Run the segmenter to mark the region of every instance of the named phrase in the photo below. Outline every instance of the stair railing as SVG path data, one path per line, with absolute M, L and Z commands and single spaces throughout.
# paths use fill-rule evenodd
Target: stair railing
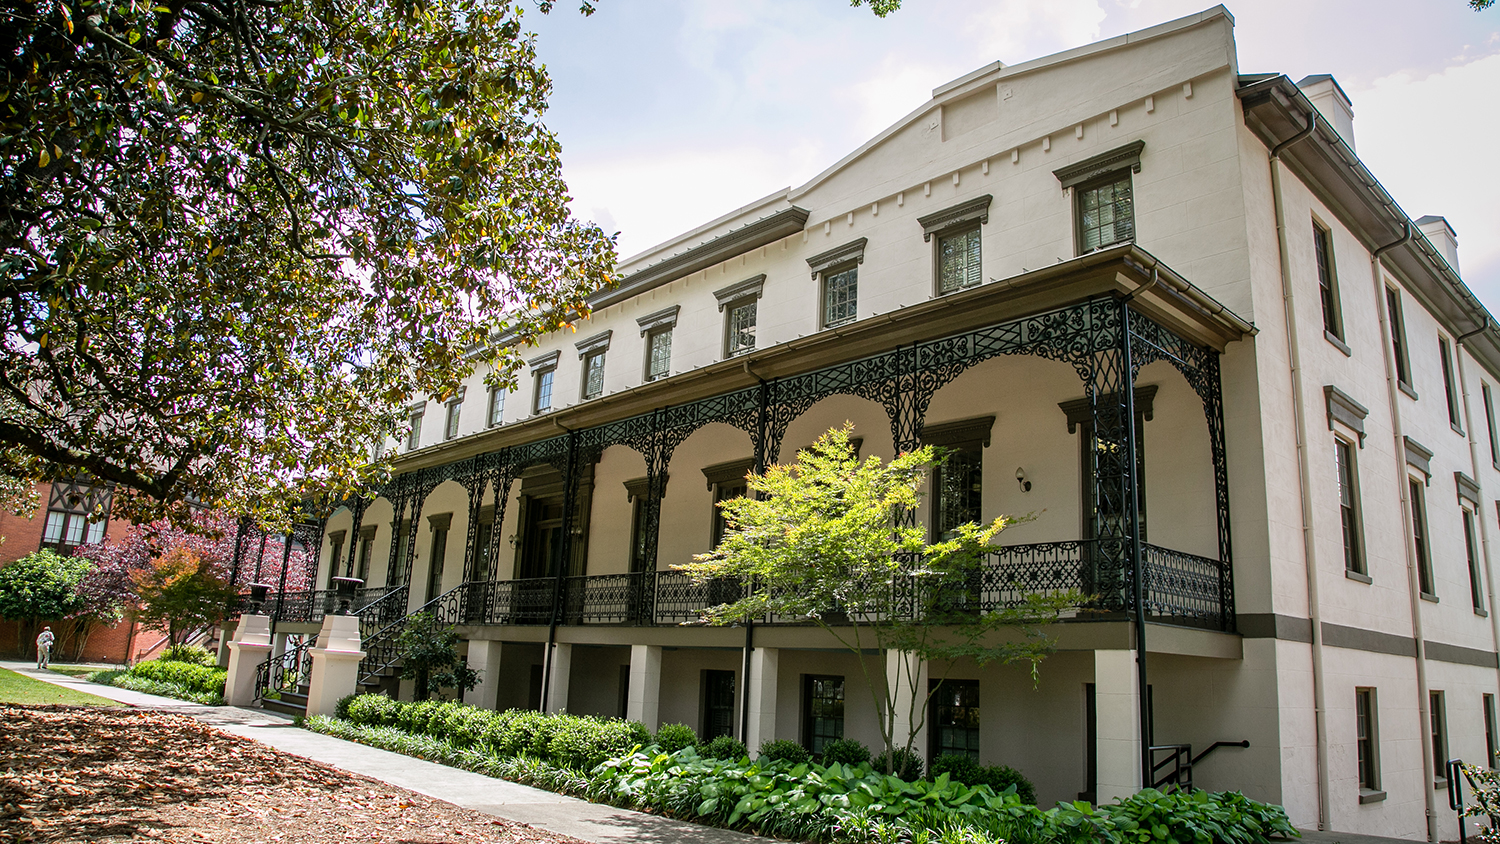
M 429 625 L 434 628 L 464 623 L 468 594 L 473 583 L 465 582 L 427 602 L 411 612 L 388 624 L 368 637 L 363 637 L 362 648 L 366 655 L 360 664 L 358 684 L 366 685 L 375 683 L 384 672 L 401 660 L 396 640 L 410 624 L 412 618 L 425 613 L 430 615 Z
M 309 683 L 312 667 L 312 649 L 316 646 L 318 635 L 313 634 L 280 655 L 275 655 L 257 666 L 255 700 L 262 701 L 274 694 L 278 700 L 283 693 L 292 692 Z

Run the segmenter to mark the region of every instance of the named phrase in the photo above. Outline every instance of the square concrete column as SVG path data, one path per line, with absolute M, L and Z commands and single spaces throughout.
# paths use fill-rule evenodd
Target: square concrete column
M 922 710 L 928 695 L 928 664 L 911 652 L 888 650 L 886 654 L 886 679 L 893 689 L 892 736 L 896 747 L 904 747 L 914 723 L 925 723 Z M 922 759 L 927 759 L 927 729 L 919 729 L 911 748 Z
M 498 641 L 482 640 L 470 640 L 468 644 L 467 663 L 468 667 L 479 672 L 479 684 L 464 694 L 464 702 L 473 705 L 488 709 L 494 709 L 497 701 L 500 684 L 500 667 L 502 643 Z
M 312 666 L 307 705 L 307 715 L 334 715 L 337 702 L 342 698 L 355 693 L 358 687 L 359 665 L 365 654 L 361 649 L 361 640 L 358 617 L 351 615 L 331 615 L 325 617 L 318 640 L 322 645 L 311 649 Z
M 638 721 L 654 732 L 659 726 L 659 714 L 662 650 L 660 646 L 632 645 L 631 652 L 628 695 L 626 716 L 628 720 Z
M 552 655 L 548 667 L 548 691 L 546 696 L 545 711 L 549 713 L 561 712 L 567 710 L 571 667 L 571 655 L 572 645 L 568 643 L 554 643 L 552 650 Z
M 271 641 L 273 658 L 281 658 L 287 651 L 289 642 L 290 634 L 282 632 L 278 632 L 273 635 Z
M 258 666 L 269 658 L 272 648 L 269 629 L 269 618 L 263 615 L 246 614 L 242 616 L 233 639 L 226 644 L 229 653 L 228 670 L 225 687 L 225 703 L 232 706 L 249 706 L 255 703 L 255 684 Z
M 1096 751 L 1097 755 L 1097 799 L 1100 805 L 1132 796 L 1142 788 L 1142 738 L 1140 734 L 1139 707 L 1141 703 L 1136 670 L 1136 652 L 1132 650 L 1099 650 L 1093 652 L 1097 727 Z
M 761 744 L 776 738 L 776 717 L 779 663 L 779 648 L 753 648 L 751 655 L 749 676 L 746 681 L 749 695 L 748 729 L 744 740 L 750 755 L 754 758 Z

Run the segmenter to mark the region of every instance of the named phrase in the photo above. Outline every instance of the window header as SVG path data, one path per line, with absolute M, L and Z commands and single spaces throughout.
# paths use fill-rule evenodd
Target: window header
M 997 417 L 991 415 L 924 426 L 920 438 L 923 445 L 958 447 L 977 444 L 986 447 L 990 446 L 992 425 Z
M 430 529 L 434 531 L 443 530 L 450 530 L 453 517 L 452 511 L 447 513 L 435 514 L 429 516 L 428 518 Z
M 1092 411 L 1089 398 L 1085 397 L 1059 403 L 1059 408 L 1064 412 L 1067 419 L 1069 435 L 1075 433 L 1079 424 L 1092 424 Z M 1158 390 L 1158 385 L 1144 385 L 1134 389 L 1135 412 L 1146 421 L 1154 420 L 1154 397 Z M 1106 404 L 1114 400 L 1115 393 L 1101 397 L 1101 403 Z
M 865 249 L 867 242 L 867 237 L 859 239 L 813 256 L 806 259 L 814 279 L 821 273 L 835 266 L 852 261 L 857 264 L 862 264 Z
M 535 371 L 541 371 L 555 368 L 559 362 L 560 356 L 560 350 L 555 350 L 551 352 L 528 361 L 528 366 Z
M 624 485 L 627 493 L 627 503 L 632 503 L 636 500 L 645 500 L 649 490 L 649 477 L 641 477 L 624 481 Z M 660 482 L 661 497 L 664 498 L 669 478 L 668 473 L 663 473 Z
M 1424 447 L 1408 436 L 1404 436 L 1404 442 L 1405 462 L 1410 466 L 1422 472 L 1425 478 L 1429 481 L 1431 476 L 1430 461 L 1433 456 L 1433 452 Z
M 1326 385 L 1324 389 L 1327 406 L 1327 424 L 1330 431 L 1334 430 L 1334 423 L 1337 422 L 1346 426 L 1358 434 L 1360 448 L 1364 445 L 1365 433 L 1364 420 L 1368 414 L 1367 408 L 1333 385 Z
M 1145 145 L 1143 139 L 1063 167 L 1053 171 L 1060 183 L 1063 190 L 1116 171 L 1128 169 L 1132 172 L 1139 173 L 1141 169 L 1140 157 Z
M 718 308 L 721 312 L 730 304 L 746 298 L 757 298 L 761 296 L 766 275 L 761 274 L 713 292 L 718 302 Z
M 747 474 L 753 470 L 755 465 L 755 458 L 745 458 L 704 467 L 702 471 L 707 482 L 707 489 L 712 490 L 715 485 L 744 480 Z
M 652 313 L 637 319 L 642 336 L 653 330 L 661 328 L 670 328 L 675 327 L 680 309 L 679 305 L 672 306 Z
M 574 344 L 581 358 L 595 352 L 607 351 L 611 342 L 612 334 L 612 329 L 601 332 Z
M 1479 485 L 1470 477 L 1460 471 L 1455 471 L 1454 474 L 1458 497 L 1462 500 L 1467 500 L 1477 508 L 1480 504 L 1481 492 Z
M 988 209 L 992 200 L 992 195 L 985 195 L 919 218 L 918 222 L 924 230 L 924 241 L 930 242 L 932 235 L 945 233 L 950 230 L 976 221 L 980 224 L 986 224 L 988 220 Z

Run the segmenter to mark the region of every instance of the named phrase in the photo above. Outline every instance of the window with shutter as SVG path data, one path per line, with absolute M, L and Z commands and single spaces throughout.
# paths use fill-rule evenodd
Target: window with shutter
M 1123 170 L 1093 184 L 1080 186 L 1076 191 L 1079 247 L 1080 254 L 1135 239 L 1132 184 L 1130 170 Z

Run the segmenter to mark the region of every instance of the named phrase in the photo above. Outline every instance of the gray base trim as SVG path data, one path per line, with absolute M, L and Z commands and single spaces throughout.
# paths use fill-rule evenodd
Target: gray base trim
M 1470 665 L 1493 669 L 1500 667 L 1500 657 L 1494 652 L 1437 642 L 1427 641 L 1425 645 L 1425 652 L 1428 659 L 1457 664 Z
M 1312 643 L 1312 625 L 1308 619 L 1278 614 L 1264 613 L 1266 614 L 1238 614 L 1236 620 L 1238 630 L 1244 638 L 1271 638 L 1304 643 Z
M 1322 624 L 1323 644 L 1333 647 L 1412 658 L 1416 655 L 1415 640 L 1410 637 L 1326 623 Z M 1237 628 L 1242 637 L 1248 639 L 1276 639 L 1301 643 L 1312 643 L 1312 625 L 1308 619 L 1278 614 L 1263 613 L 1259 614 L 1238 614 Z M 1500 668 L 1500 654 L 1491 651 L 1430 641 L 1423 643 L 1427 659 L 1453 664 L 1468 665 L 1492 669 Z
M 1322 626 L 1322 638 L 1325 645 L 1342 648 L 1414 658 L 1416 654 L 1415 640 L 1410 637 L 1333 624 L 1325 622 Z

